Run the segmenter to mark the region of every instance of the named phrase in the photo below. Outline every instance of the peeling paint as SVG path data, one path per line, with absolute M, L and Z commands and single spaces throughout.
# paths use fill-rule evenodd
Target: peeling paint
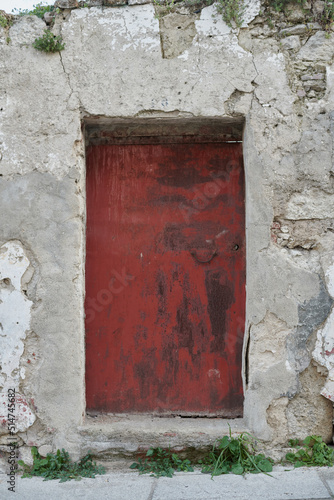
M 223 21 L 222 16 L 218 14 L 215 4 L 202 9 L 200 19 L 195 22 L 197 33 L 201 36 L 217 36 L 226 35 L 231 32 L 231 28 Z
M 2 389 L 0 395 L 0 420 L 6 432 L 8 393 L 8 389 L 14 389 L 16 394 L 16 406 L 15 410 L 16 424 L 16 431 L 24 431 L 34 423 L 35 417 L 24 396 L 19 393 L 19 384 L 24 371 L 20 370 L 20 362 L 24 349 L 24 342 L 26 334 L 30 327 L 31 310 L 33 303 L 27 298 L 22 289 L 21 281 L 30 264 L 29 260 L 21 243 L 17 241 L 10 241 L 0 247 L 0 322 L 1 326 L 0 335 L 0 363 L 1 367 L 0 382 Z
M 324 324 L 317 332 L 317 339 L 315 348 L 313 352 L 313 357 L 315 361 L 328 370 L 328 375 L 324 386 L 321 391 L 321 394 L 328 399 L 334 402 L 334 308 L 332 308 L 331 312 Z M 330 265 L 329 265 L 325 273 L 328 292 L 334 300 L 334 262 Z
M 325 285 L 321 279 L 319 282 L 320 286 L 319 295 L 299 305 L 298 309 L 299 323 L 295 333 L 288 338 L 288 343 L 290 354 L 290 361 L 292 364 L 293 360 L 298 371 L 303 371 L 309 364 L 311 356 L 308 344 L 308 341 L 311 335 L 327 318 L 331 310 L 333 303 L 333 299 L 328 293 Z
M 253 21 L 256 16 L 260 13 L 261 7 L 261 1 L 259 0 L 252 0 L 248 2 L 247 1 L 245 8 L 245 10 L 243 14 L 243 23 L 242 27 L 244 28 L 247 27 L 250 22 Z

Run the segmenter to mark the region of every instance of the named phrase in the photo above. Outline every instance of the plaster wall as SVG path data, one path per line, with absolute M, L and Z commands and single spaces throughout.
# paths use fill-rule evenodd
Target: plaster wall
M 242 29 L 230 29 L 211 5 L 195 13 L 181 5 L 158 20 L 153 4 L 65 9 L 57 15 L 53 31 L 62 35 L 66 50 L 51 55 L 36 51 L 31 44 L 45 29 L 44 21 L 34 16 L 19 17 L 8 30 L 0 28 L 0 321 L 1 449 L 5 453 L 8 428 L 5 403 L 9 385 L 17 392 L 17 438 L 23 458 L 34 444 L 44 451 L 64 447 L 78 456 L 89 447 L 96 452 L 135 451 L 138 447 L 153 444 L 193 445 L 207 443 L 227 431 L 226 421 L 187 423 L 171 419 L 150 424 L 106 418 L 88 419 L 85 414 L 84 348 L 85 148 L 82 123 L 89 119 L 111 120 L 245 118 L 244 155 L 246 178 L 247 247 L 247 315 L 244 350 L 244 379 L 245 393 L 244 420 L 234 423 L 235 430 L 247 429 L 271 446 L 282 446 L 291 438 L 320 433 L 328 443 L 332 438 L 332 419 L 334 394 L 333 315 L 334 204 L 333 199 L 334 35 L 328 37 L 319 25 L 306 26 L 298 21 L 267 26 L 259 2 L 250 2 Z

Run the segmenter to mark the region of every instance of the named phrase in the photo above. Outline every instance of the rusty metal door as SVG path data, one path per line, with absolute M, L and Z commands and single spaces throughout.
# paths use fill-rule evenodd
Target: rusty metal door
M 86 387 L 87 409 L 109 412 L 145 412 L 167 414 L 241 416 L 243 405 L 241 369 L 245 311 L 245 236 L 244 181 L 241 144 L 207 143 L 187 144 L 180 142 L 163 144 L 126 144 L 89 146 L 87 152 L 87 244 L 86 267 Z

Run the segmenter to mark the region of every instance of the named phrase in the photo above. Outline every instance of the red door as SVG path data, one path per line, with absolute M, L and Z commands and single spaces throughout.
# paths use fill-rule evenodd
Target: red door
M 242 416 L 243 400 L 241 372 L 245 309 L 245 247 L 244 182 L 241 144 L 208 143 L 196 144 L 169 144 L 109 145 L 89 146 L 87 153 L 87 244 L 86 267 L 86 385 L 87 409 L 110 412 L 153 412 L 174 414 Z

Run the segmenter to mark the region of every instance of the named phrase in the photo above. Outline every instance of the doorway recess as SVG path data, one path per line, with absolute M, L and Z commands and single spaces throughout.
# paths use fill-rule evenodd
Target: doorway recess
M 243 121 L 230 121 L 219 119 L 165 119 L 109 120 L 93 118 L 85 121 L 87 176 L 86 296 L 86 390 L 87 410 L 101 413 L 239 417 L 243 415 L 242 357 L 245 316 L 246 251 L 245 246 L 245 197 L 242 140 Z

